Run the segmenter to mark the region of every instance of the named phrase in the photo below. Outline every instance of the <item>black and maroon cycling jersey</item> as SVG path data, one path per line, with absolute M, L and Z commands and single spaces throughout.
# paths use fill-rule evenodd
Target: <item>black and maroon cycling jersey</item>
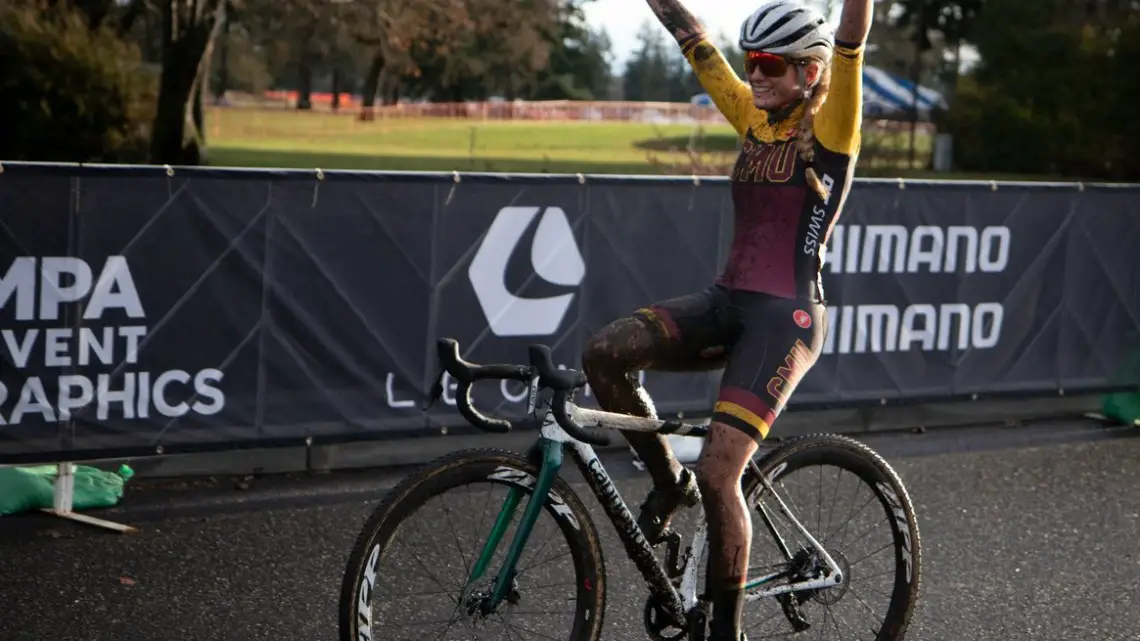
M 849 191 L 859 147 L 862 116 L 863 46 L 837 42 L 828 97 L 813 120 L 814 169 L 826 192 L 821 196 L 807 183 L 807 167 L 795 148 L 804 104 L 781 120 L 770 119 L 768 112 L 755 107 L 750 86 L 735 74 L 720 52 L 705 38 L 684 42 L 681 48 L 702 85 L 741 138 L 742 150 L 731 176 L 736 225 L 729 258 L 715 284 L 707 290 L 650 305 L 636 313 L 654 329 L 665 348 L 695 367 L 721 357 L 725 370 L 713 420 L 738 427 L 758 438 L 764 438 L 798 383 L 819 357 L 827 329 L 821 277 L 824 249 Z

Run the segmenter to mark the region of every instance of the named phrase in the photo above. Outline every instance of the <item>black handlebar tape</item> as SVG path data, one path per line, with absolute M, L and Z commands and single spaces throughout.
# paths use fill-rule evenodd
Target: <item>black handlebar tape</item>
M 503 419 L 496 419 L 488 417 L 479 412 L 472 404 L 471 393 L 473 382 L 461 382 L 458 387 L 457 406 L 463 417 L 475 426 L 488 432 L 505 433 L 511 431 L 512 423 Z

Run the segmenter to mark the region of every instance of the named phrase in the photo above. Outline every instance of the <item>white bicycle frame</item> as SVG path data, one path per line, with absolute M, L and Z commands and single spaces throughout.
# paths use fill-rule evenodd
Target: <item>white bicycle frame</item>
M 666 609 L 682 615 L 697 604 L 697 572 L 707 553 L 707 524 L 703 516 L 703 506 L 698 527 L 685 551 L 681 565 L 682 577 L 679 591 L 666 580 L 667 592 L 658 577 L 660 564 L 636 523 L 628 507 L 612 483 L 592 446 L 575 438 L 559 426 L 548 404 L 541 428 L 542 438 L 570 447 L 587 480 L 629 548 L 631 558 L 639 567 L 650 588 L 669 600 Z M 780 572 L 753 578 L 745 584 L 747 602 L 791 592 L 832 587 L 843 582 L 842 572 L 832 557 L 793 515 L 771 486 L 771 479 L 781 468 L 774 469 L 768 477 L 763 476 L 753 460 L 750 464 L 760 477 L 761 484 L 748 499 L 754 501 L 762 489 L 767 489 L 777 501 L 779 509 L 820 555 L 830 570 L 827 577 L 773 587 L 759 587 L 784 575 Z M 573 421 L 586 428 L 677 434 L 681 435 L 704 430 L 703 426 L 682 423 L 679 429 L 662 430 L 665 421 L 612 413 L 579 407 L 568 400 L 566 408 Z M 649 571 L 647 553 L 657 567 L 658 571 Z M 536 394 L 531 393 L 532 409 Z

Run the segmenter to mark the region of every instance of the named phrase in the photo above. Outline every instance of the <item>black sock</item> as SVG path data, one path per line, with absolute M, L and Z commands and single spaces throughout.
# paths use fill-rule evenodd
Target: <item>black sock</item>
M 744 600 L 744 589 L 738 585 L 730 588 L 722 588 L 715 591 L 712 600 L 712 620 L 710 626 L 710 632 L 708 641 L 740 641 L 740 623 Z

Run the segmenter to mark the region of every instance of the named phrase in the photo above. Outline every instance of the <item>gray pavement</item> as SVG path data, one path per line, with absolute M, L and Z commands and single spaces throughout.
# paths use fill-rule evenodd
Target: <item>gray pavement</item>
M 381 495 L 404 471 L 383 471 L 258 479 L 245 482 L 199 480 L 129 488 L 124 504 L 101 515 L 140 526 L 139 534 L 123 536 L 39 515 L 0 518 L 0 639 L 138 639 L 331 640 L 337 638 L 337 598 L 345 559 L 362 523 Z M 864 437 L 888 458 L 906 482 L 919 513 L 923 550 L 922 603 L 908 639 L 937 641 L 1091 639 L 1102 641 L 1140 641 L 1140 555 L 1140 430 L 1111 430 L 1089 423 L 1066 423 Z M 610 580 L 604 639 L 642 639 L 643 584 L 607 522 L 599 521 Z M 630 503 L 639 502 L 648 488 L 647 479 L 618 451 L 603 458 Z M 442 519 L 422 525 L 429 532 L 446 532 L 453 524 Z M 447 612 L 434 607 L 427 618 L 446 618 Z M 586 506 L 601 519 L 595 500 L 588 497 Z

